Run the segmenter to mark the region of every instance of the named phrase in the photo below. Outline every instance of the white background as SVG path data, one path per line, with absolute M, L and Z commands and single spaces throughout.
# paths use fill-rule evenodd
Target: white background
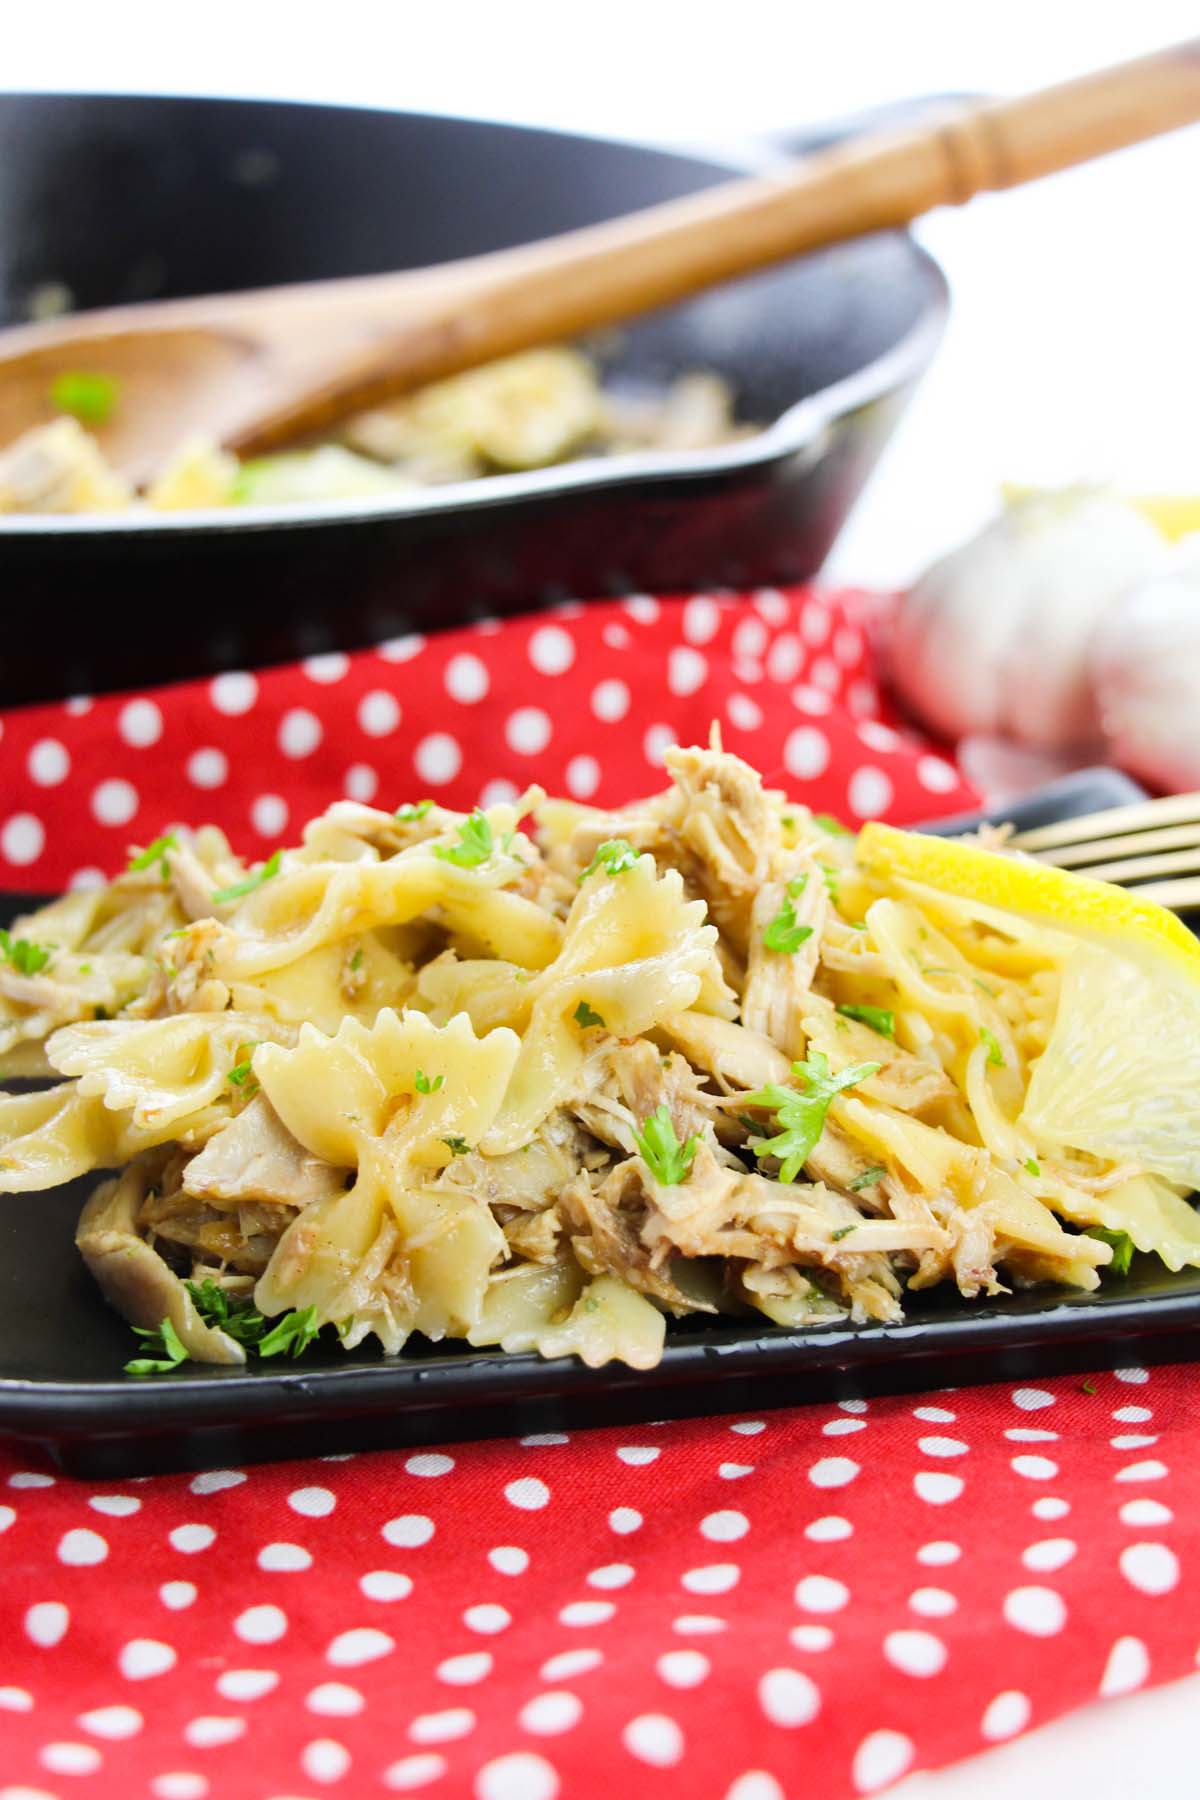
M 165 6 L 161 0 L 60 0 L 36 6 L 9 0 L 3 11 L 0 84 L 14 88 L 214 93 L 320 99 L 505 118 L 609 135 L 741 148 L 772 132 L 917 92 L 1014 91 L 1200 32 L 1197 0 L 908 0 L 736 0 L 721 9 L 696 0 L 334 0 L 206 0 L 202 7 Z M 919 233 L 950 273 L 956 299 L 951 331 L 938 363 L 833 557 L 832 574 L 862 581 L 901 581 L 988 514 L 999 481 L 1112 477 L 1139 489 L 1200 490 L 1200 130 L 1193 129 L 1086 169 L 928 219 Z M 914 1777 L 901 1788 L 907 1800 L 1077 1800 L 1178 1800 L 1198 1793 L 1194 1746 L 1200 1677 L 1179 1686 L 1081 1714 L 938 1777 Z

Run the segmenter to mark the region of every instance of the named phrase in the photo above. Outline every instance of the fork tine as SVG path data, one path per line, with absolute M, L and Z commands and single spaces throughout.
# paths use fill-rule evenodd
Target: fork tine
M 1200 793 L 1188 793 L 1109 809 L 1014 835 L 1008 841 L 1011 846 L 1031 851 L 1039 851 L 1068 844 L 1091 842 L 1111 831 L 1135 831 L 1160 826 L 1200 822 Z
M 1156 855 L 1126 857 L 1093 865 L 1079 872 L 1096 879 L 1129 886 L 1155 876 L 1200 875 L 1200 845 L 1193 845 L 1190 849 Z
M 1139 897 L 1152 900 L 1174 911 L 1183 911 L 1200 908 L 1200 878 L 1156 881 L 1139 887 L 1135 891 Z
M 1200 822 L 1193 824 L 1122 834 L 1038 851 L 1039 860 L 1064 868 L 1081 868 L 1095 861 L 1123 853 L 1141 856 L 1154 852 L 1174 850 L 1200 850 Z

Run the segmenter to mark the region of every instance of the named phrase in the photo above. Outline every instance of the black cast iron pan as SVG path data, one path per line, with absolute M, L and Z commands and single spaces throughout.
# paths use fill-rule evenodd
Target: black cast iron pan
M 5 634 L 20 650 L 0 657 L 0 705 L 275 661 L 579 595 L 757 585 L 804 579 L 817 571 L 942 333 L 948 297 L 942 272 L 905 234 L 887 232 L 727 287 L 630 327 L 604 354 L 614 377 L 660 385 L 688 367 L 712 367 L 727 379 L 761 434 L 718 450 L 597 460 L 375 500 L 152 517 L 0 518 L 0 595 L 9 618 L 52 625 Z M 326 106 L 183 98 L 0 94 L 0 320 L 18 321 L 50 283 L 63 284 L 77 307 L 418 266 L 529 240 L 695 190 L 729 174 L 729 165 L 667 151 L 504 125 Z

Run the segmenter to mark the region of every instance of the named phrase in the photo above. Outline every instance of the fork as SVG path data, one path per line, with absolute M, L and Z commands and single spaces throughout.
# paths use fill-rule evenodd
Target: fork
M 1133 803 L 1012 835 L 1005 845 L 1029 853 L 1043 862 L 1137 890 L 1138 894 L 1177 911 L 1200 906 L 1200 791 Z

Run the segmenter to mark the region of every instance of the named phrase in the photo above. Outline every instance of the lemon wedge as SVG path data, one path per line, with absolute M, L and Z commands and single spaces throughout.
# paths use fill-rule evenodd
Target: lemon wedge
M 874 821 L 863 828 L 858 841 L 859 863 L 958 897 L 969 898 L 1053 928 L 1078 940 L 1066 963 L 1054 1026 L 1045 1052 L 1033 1066 L 1021 1122 L 1039 1144 L 1130 1162 L 1174 1182 L 1200 1188 L 1200 943 L 1176 916 L 1152 902 L 1106 883 L 958 841 L 907 832 Z

